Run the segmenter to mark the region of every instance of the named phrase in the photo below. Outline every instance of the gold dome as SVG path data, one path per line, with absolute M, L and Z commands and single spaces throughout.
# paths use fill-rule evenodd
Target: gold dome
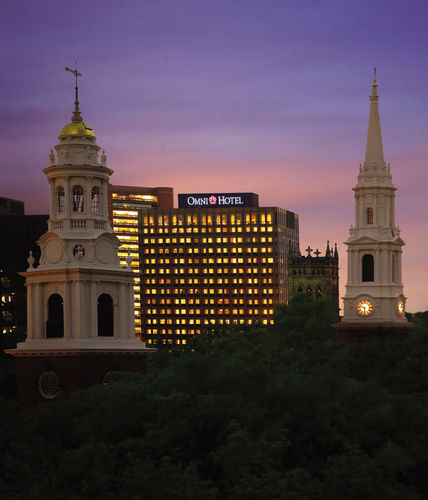
M 77 135 L 81 135 L 86 136 L 95 137 L 93 130 L 86 122 L 80 121 L 82 122 L 72 122 L 64 126 L 60 133 L 60 136 Z

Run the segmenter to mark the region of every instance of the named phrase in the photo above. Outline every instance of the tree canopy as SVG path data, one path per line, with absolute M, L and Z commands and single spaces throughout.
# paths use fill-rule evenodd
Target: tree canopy
M 195 340 L 189 349 L 168 346 L 151 356 L 147 375 L 117 374 L 108 385 L 95 387 L 41 406 L 33 416 L 21 416 L 13 402 L 3 400 L 0 415 L 0 448 L 1 452 L 0 497 L 11 499 L 122 499 L 245 499 L 330 500 L 341 499 L 412 500 L 428 498 L 428 323 L 425 312 L 415 318 L 415 330 L 409 339 L 347 344 L 337 338 L 337 332 L 329 325 L 337 320 L 324 299 L 310 301 L 304 296 L 297 296 L 286 306 L 280 306 L 273 326 L 257 325 L 209 334 Z

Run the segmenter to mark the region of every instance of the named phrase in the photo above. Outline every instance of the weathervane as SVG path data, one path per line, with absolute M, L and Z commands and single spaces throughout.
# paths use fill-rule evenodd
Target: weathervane
M 80 114 L 78 96 L 78 77 L 83 75 L 77 70 L 77 61 L 75 61 L 75 68 L 74 70 L 67 67 L 65 67 L 65 70 L 74 74 L 75 78 L 75 106 L 74 113 L 72 118 L 72 122 L 82 122 L 82 118 Z

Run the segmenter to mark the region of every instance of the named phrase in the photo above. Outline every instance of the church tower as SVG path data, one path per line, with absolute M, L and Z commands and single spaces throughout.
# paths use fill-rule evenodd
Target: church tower
M 122 269 L 118 257 L 119 239 L 113 234 L 108 215 L 108 185 L 112 170 L 107 166 L 105 152 L 99 147 L 93 130 L 82 118 L 79 108 L 77 78 L 80 74 L 75 70 L 70 70 L 76 76 L 75 105 L 71 123 L 64 126 L 59 135 L 55 153 L 51 149 L 48 167 L 44 169 L 50 188 L 50 214 L 47 231 L 38 241 L 41 251 L 40 264 L 35 268 L 32 254 L 28 259 L 29 267 L 22 275 L 26 277 L 27 295 L 27 340 L 8 352 L 16 357 L 18 385 L 18 396 L 25 411 L 32 411 L 40 399 L 54 399 L 60 391 L 71 392 L 102 381 L 118 370 L 145 371 L 145 344 L 136 340 L 134 328 L 133 273 L 130 267 Z
M 370 100 L 370 110 L 365 161 L 360 166 L 357 185 L 353 188 L 355 195 L 355 221 L 350 230 L 349 238 L 345 243 L 348 248 L 348 276 L 344 301 L 344 315 L 342 322 L 334 325 L 346 337 L 351 339 L 370 338 L 374 336 L 392 336 L 406 334 L 413 325 L 408 322 L 405 316 L 405 298 L 403 292 L 401 260 L 403 241 L 400 236 L 400 229 L 395 224 L 394 198 L 396 189 L 393 184 L 389 166 L 384 159 L 378 104 L 378 97 L 375 69 Z

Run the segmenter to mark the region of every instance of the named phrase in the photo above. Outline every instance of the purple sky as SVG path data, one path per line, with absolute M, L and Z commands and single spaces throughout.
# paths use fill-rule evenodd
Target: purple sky
M 100 145 L 106 149 L 115 184 L 150 186 L 172 186 L 176 192 L 258 192 L 262 206 L 280 206 L 300 214 L 301 250 L 308 245 L 325 250 L 326 239 L 340 243 L 342 296 L 346 277 L 346 251 L 341 242 L 346 241 L 353 218 L 353 192 L 359 165 L 364 159 L 373 59 L 377 58 L 381 121 L 386 162 L 390 162 L 394 182 L 397 187 L 396 212 L 404 241 L 403 276 L 409 311 L 428 310 L 427 205 L 428 159 L 428 31 L 426 27 L 428 4 L 422 1 L 354 1 L 218 0 L 16 1 L 0 0 L 0 96 L 1 195 L 25 200 L 27 213 L 48 212 L 48 185 L 42 170 L 48 163 L 48 153 L 63 125 L 70 121 L 73 105 L 73 76 L 63 70 L 77 59 L 81 73 L 80 100 L 83 117 L 94 129 Z

